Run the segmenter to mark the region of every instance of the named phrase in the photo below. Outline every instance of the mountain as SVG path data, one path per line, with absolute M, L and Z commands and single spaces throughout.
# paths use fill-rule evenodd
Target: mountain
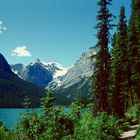
M 0 52 L 0 72 L 3 71 L 10 73 L 12 72 L 10 67 L 8 63 L 2 54 Z
M 86 98 L 89 92 L 89 88 L 90 78 L 92 77 L 94 68 L 93 65 L 95 50 L 93 49 L 88 52 L 83 53 L 79 59 L 80 60 L 77 60 L 75 64 L 69 68 L 65 68 L 61 65 L 57 63 L 53 62 L 47 63 L 40 61 L 39 59 L 34 62 L 30 63 L 29 65 L 25 66 L 21 64 L 11 65 L 12 70 L 20 77 L 25 80 L 40 86 L 47 89 L 49 86 L 52 89 L 56 97 L 56 103 L 61 104 L 70 104 L 74 99 L 77 92 L 80 91 L 84 99 L 85 98 Z
M 28 65 L 24 66 L 23 64 L 19 64 L 11 65 L 11 67 L 14 73 L 18 75 L 21 78 L 29 82 L 44 88 L 52 81 L 54 81 L 54 80 L 59 83 L 60 82 L 62 77 L 64 76 L 68 69 L 63 67 L 63 66 L 57 63 L 53 62 L 48 63 L 40 61 L 38 58 L 35 62 L 33 62 Z
M 66 104 L 70 104 L 74 99 L 77 92 L 80 91 L 83 97 L 83 98 L 87 96 L 89 91 L 88 92 L 89 88 L 90 78 L 92 77 L 94 68 L 93 65 L 94 57 L 95 53 L 95 50 L 91 50 L 88 52 L 86 52 L 82 54 L 80 58 L 68 71 L 62 78 L 62 79 L 57 85 L 55 80 L 49 83 L 49 86 L 52 87 L 53 90 L 55 94 L 57 100 L 56 101 L 57 103 Z M 92 57 L 93 59 L 91 59 Z
M 32 107 L 38 107 L 40 103 L 40 99 L 43 95 L 44 94 L 44 90 L 32 84 L 21 79 L 12 71 L 10 66 L 2 54 L 0 54 L 0 107 L 22 107 L 22 103 L 24 99 L 26 96 L 30 98 L 31 98 L 31 103 Z

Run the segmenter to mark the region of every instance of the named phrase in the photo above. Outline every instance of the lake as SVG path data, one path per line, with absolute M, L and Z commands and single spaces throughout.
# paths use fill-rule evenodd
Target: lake
M 21 116 L 21 114 L 27 112 L 27 110 L 22 108 L 0 108 L 0 121 L 4 122 L 9 129 L 15 129 L 16 127 L 16 125 Z M 40 108 L 35 108 L 34 111 L 38 113 L 40 112 Z M 30 110 L 32 110 L 31 108 Z
M 21 114 L 27 112 L 27 110 L 23 108 L 0 108 L 0 121 L 4 122 L 9 129 L 15 129 L 16 127 L 16 125 L 18 121 L 21 117 Z M 39 108 L 35 108 L 33 109 L 29 109 L 29 111 L 30 111 L 34 110 L 35 112 L 40 113 L 41 111 L 41 109 Z M 70 112 L 70 108 L 69 107 L 65 107 L 64 111 L 66 112 Z

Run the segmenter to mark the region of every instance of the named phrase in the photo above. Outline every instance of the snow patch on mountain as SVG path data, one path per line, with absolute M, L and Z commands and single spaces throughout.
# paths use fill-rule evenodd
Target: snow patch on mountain
M 18 71 L 16 70 L 11 69 L 13 73 L 16 73 L 14 74 L 18 75 Z
M 60 77 L 66 74 L 68 70 L 69 69 L 64 67 L 60 64 L 55 62 L 48 62 L 50 63 L 46 62 L 41 61 L 41 62 L 45 67 L 53 72 L 53 79 Z
M 73 66 L 73 65 L 67 68 L 65 68 L 61 65 L 57 63 L 57 66 L 60 66 L 58 67 L 62 69 L 56 70 L 56 71 L 53 76 L 53 80 L 47 85 L 49 86 L 46 86 L 46 90 L 48 87 L 51 87 L 53 90 L 57 87 L 61 86 L 61 84 L 63 80 L 64 77 L 67 73 Z
M 62 76 L 66 74 L 68 70 L 68 68 L 64 68 L 60 70 L 56 70 L 56 71 L 53 76 L 53 78 L 56 78 Z
M 21 78 L 28 81 L 38 85 L 41 86 L 41 85 L 45 87 L 46 86 L 52 81 L 54 81 L 54 82 L 59 84 L 61 82 L 62 78 L 67 72 L 69 68 L 66 68 L 61 65 L 61 64 L 54 62 L 47 62 L 41 61 L 38 59 L 36 60 L 25 66 L 26 65 L 22 65 L 22 69 L 21 66 L 21 64 L 16 64 L 11 66 L 13 70 L 13 72 L 19 76 Z M 19 67 L 20 65 L 20 69 Z

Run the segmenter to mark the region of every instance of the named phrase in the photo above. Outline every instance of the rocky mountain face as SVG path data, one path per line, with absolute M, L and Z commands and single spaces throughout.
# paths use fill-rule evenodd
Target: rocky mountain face
M 88 52 L 82 54 L 80 58 L 68 71 L 62 78 L 61 83 L 60 81 L 57 85 L 55 81 L 50 82 L 49 84 L 52 88 L 53 89 L 55 94 L 57 98 L 57 101 L 55 102 L 59 103 L 68 104 L 72 102 L 75 97 L 76 93 L 79 91 L 80 91 L 84 99 L 88 94 L 90 79 L 93 74 L 93 68 L 94 70 L 93 64 L 95 52 L 95 50 L 92 50 Z
M 26 96 L 30 98 L 31 100 L 31 105 L 35 107 L 39 106 L 40 102 L 40 98 L 43 96 L 44 92 L 45 91 L 32 84 L 21 79 L 11 70 L 10 66 L 2 54 L 0 54 L 0 107 L 22 107 L 22 105 L 23 101 Z
M 11 65 L 12 70 L 15 74 L 20 75 L 20 73 L 24 66 L 23 64 L 19 63 L 20 64 Z
M 12 65 L 12 70 L 20 77 L 25 80 L 45 88 L 51 87 L 56 97 L 56 103 L 61 104 L 69 104 L 73 101 L 75 97 L 77 92 L 80 91 L 83 97 L 83 98 L 87 96 L 89 92 L 89 88 L 90 78 L 92 77 L 94 68 L 93 65 L 95 50 L 91 50 L 88 52 L 83 53 L 79 59 L 74 65 L 69 68 L 65 68 L 59 64 L 57 63 L 46 63 L 39 60 L 36 61 L 26 66 L 24 66 L 21 64 Z
M 39 86 L 44 88 L 45 87 L 53 80 L 55 79 L 55 81 L 60 82 L 61 78 L 67 71 L 67 69 L 63 67 L 59 64 L 54 62 L 47 63 L 43 62 L 38 59 L 34 62 L 30 63 L 29 65 L 25 66 L 21 64 L 19 64 L 11 65 L 12 70 L 20 77 L 25 80 Z

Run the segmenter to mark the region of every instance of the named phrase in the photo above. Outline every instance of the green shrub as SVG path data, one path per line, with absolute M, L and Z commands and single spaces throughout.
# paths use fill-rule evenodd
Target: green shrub
M 5 125 L 2 124 L 0 127 L 0 140 L 4 139 L 6 135 L 6 129 Z
M 113 116 L 110 116 L 103 112 L 104 113 L 100 113 L 95 117 L 93 117 L 92 114 L 88 113 L 84 113 L 82 116 L 81 121 L 80 119 L 79 125 L 76 126 L 75 131 L 74 139 L 77 140 L 114 140 L 118 138 L 122 132 L 122 127 L 121 127 L 118 119 Z
M 138 104 L 135 104 L 134 106 L 128 109 L 127 114 L 130 119 L 138 119 L 139 117 L 139 109 Z
M 0 140 L 18 140 L 16 137 L 16 133 L 13 131 L 8 130 L 5 125 L 6 124 L 1 123 L 0 126 Z
M 20 122 L 18 126 L 18 130 L 16 132 L 17 137 L 18 135 L 18 140 L 26 140 L 24 139 L 33 140 L 113 140 L 117 140 L 120 135 L 122 132 L 123 127 L 122 122 L 115 117 L 107 114 L 106 112 L 99 113 L 95 116 L 94 117 L 91 111 L 91 110 L 83 108 L 83 104 L 81 103 L 81 99 L 79 93 L 77 99 L 73 102 L 70 109 L 72 111 L 68 112 L 65 112 L 63 107 L 61 106 L 55 106 L 53 102 L 55 98 L 53 96 L 50 90 L 44 98 L 41 99 L 41 104 L 42 112 L 40 115 L 34 112 L 29 112 L 28 107 L 27 105 L 27 113 L 23 114 L 23 115 Z M 24 101 L 28 102 L 25 105 L 30 101 L 26 100 Z
M 137 130 L 136 136 L 136 140 L 140 140 L 140 123 L 139 126 Z
M 25 139 L 29 139 L 27 140 L 33 139 L 35 140 L 40 138 L 43 133 L 45 132 L 46 128 L 45 122 L 37 113 L 33 112 L 26 112 L 28 113 L 24 113 L 17 127 L 17 131 L 19 135 L 21 135 L 20 139 L 19 137 L 20 140 Z

